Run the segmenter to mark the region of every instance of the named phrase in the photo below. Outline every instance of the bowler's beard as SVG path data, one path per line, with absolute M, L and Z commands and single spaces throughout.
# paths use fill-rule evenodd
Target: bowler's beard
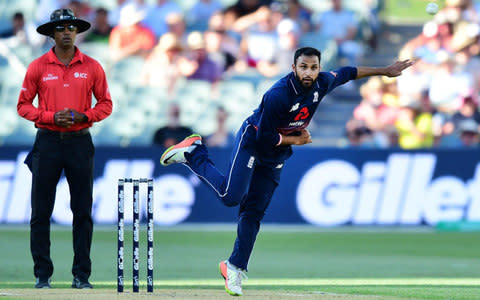
M 294 74 L 297 81 L 298 82 L 300 83 L 304 90 L 308 90 L 307 91 L 311 89 L 312 88 L 315 81 L 315 79 L 312 79 L 312 84 L 308 86 L 304 85 L 303 82 L 297 74 L 296 71 Z

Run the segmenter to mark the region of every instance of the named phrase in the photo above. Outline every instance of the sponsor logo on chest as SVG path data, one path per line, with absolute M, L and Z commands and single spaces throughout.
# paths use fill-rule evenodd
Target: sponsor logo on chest
M 86 79 L 88 75 L 87 73 L 75 72 L 74 75 L 75 79 L 76 78 Z
M 47 74 L 47 76 L 44 76 L 42 79 L 44 82 L 54 80 L 58 80 L 60 76 L 52 74 Z M 74 76 L 75 79 L 86 79 L 88 78 L 88 74 L 84 72 L 74 72 L 73 76 Z
M 298 110 L 298 109 L 300 105 L 300 103 L 295 103 L 297 104 L 294 104 L 291 108 L 289 112 L 292 112 Z
M 47 74 L 47 76 L 43 77 L 43 81 L 45 82 L 46 81 L 54 80 L 58 80 L 58 76 L 56 75 L 51 74 Z

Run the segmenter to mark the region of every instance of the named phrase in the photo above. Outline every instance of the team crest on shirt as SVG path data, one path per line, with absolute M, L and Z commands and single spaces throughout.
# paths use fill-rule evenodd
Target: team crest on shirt
M 292 111 L 298 110 L 300 103 L 297 103 L 292 106 L 290 111 L 288 112 L 294 112 Z
M 317 91 L 314 92 L 314 97 L 313 102 L 318 102 L 319 95 Z

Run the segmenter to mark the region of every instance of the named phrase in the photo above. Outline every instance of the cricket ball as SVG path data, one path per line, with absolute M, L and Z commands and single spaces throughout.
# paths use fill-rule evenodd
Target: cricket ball
M 428 14 L 433 15 L 437 13 L 439 9 L 439 7 L 437 3 L 433 2 L 429 2 L 426 7 L 426 11 Z

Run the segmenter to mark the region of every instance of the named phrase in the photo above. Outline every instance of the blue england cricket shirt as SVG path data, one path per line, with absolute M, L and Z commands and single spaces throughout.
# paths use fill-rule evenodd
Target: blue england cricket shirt
M 256 129 L 247 131 L 245 138 L 247 147 L 254 151 L 255 155 L 267 162 L 283 162 L 293 153 L 290 145 L 277 146 L 280 140 L 279 133 L 286 135 L 294 135 L 300 130 L 306 128 L 311 120 L 319 104 L 325 95 L 331 91 L 336 87 L 356 78 L 358 70 L 354 67 L 343 67 L 337 70 L 328 72 L 320 72 L 317 79 L 309 89 L 305 89 L 292 72 L 279 80 L 265 93 L 259 106 L 245 121 Z

